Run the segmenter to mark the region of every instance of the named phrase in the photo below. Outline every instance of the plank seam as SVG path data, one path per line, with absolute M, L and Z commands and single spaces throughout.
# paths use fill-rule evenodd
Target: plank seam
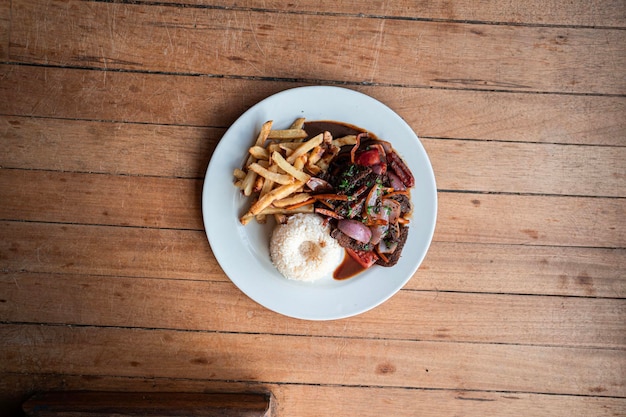
M 0 222 L 15 223 L 49 224 L 54 225 L 66 225 L 86 227 L 109 227 L 133 229 L 161 230 L 172 231 L 183 231 L 205 233 L 204 229 L 166 227 L 132 225 L 88 223 L 65 222 L 57 221 L 21 220 L 0 218 Z M 626 247 L 618 246 L 599 246 L 577 245 L 552 245 L 538 244 L 518 243 L 496 242 L 478 242 L 451 240 L 441 240 L 433 239 L 432 242 L 443 243 L 475 244 L 482 245 L 489 244 L 493 245 L 510 246 L 561 248 L 590 249 L 621 250 L 626 249 Z M 579 198 L 587 198 L 585 197 L 576 197 Z
M 221 130 L 225 132 L 230 126 L 206 125 L 182 124 L 178 123 L 159 123 L 128 120 L 129 121 L 110 119 L 102 119 L 67 117 L 40 115 L 28 115 L 12 113 L 6 113 L 0 112 L 0 117 L 12 117 L 32 119 L 83 122 L 103 123 L 108 124 L 123 124 L 143 126 L 177 127 L 186 128 L 209 129 Z M 548 145 L 589 147 L 612 148 L 626 148 L 626 141 L 624 145 L 614 144 L 609 145 L 605 144 L 584 143 L 556 142 L 521 140 L 494 139 L 461 137 L 449 137 L 435 136 L 419 135 L 419 139 L 450 141 L 484 142 L 489 143 L 520 144 L 527 144 Z
M 302 15 L 357 18 L 368 19 L 378 19 L 433 23 L 448 23 L 474 25 L 507 26 L 537 28 L 588 29 L 607 30 L 626 30 L 626 27 L 618 26 L 592 25 L 574 25 L 542 23 L 497 21 L 462 19 L 452 19 L 391 15 L 384 15 L 368 13 L 345 13 L 325 11 L 314 11 L 300 10 L 288 11 L 258 7 L 232 6 L 225 6 L 202 4 L 196 4 L 180 2 L 166 2 L 143 0 L 82 0 L 86 2 L 125 4 L 129 5 L 203 9 L 230 11 L 241 11 L 259 13 Z
M 36 275 L 46 275 L 101 278 L 114 279 L 159 280 L 177 282 L 207 283 L 223 285 L 234 285 L 229 279 L 225 280 L 220 280 L 189 278 L 164 277 L 141 275 L 124 275 L 116 274 L 112 275 L 87 273 L 57 272 L 32 271 L 28 270 L 18 270 L 0 269 L 0 279 L 5 275 L 21 274 L 26 273 Z M 612 296 L 585 295 L 569 294 L 545 294 L 518 292 L 471 291 L 449 290 L 410 288 L 402 288 L 398 291 L 405 292 L 412 292 L 434 294 L 442 293 L 447 294 L 489 295 L 500 296 L 542 297 L 584 299 L 613 300 L 625 300 L 626 297 Z
M 383 389 L 395 390 L 400 389 L 420 391 L 433 391 L 440 392 L 451 391 L 457 393 L 474 393 L 511 394 L 524 394 L 535 395 L 556 396 L 577 397 L 621 400 L 626 399 L 626 396 L 595 395 L 530 391 L 483 390 L 449 387 L 444 388 L 436 387 L 422 387 L 390 385 L 335 384 L 274 381 L 252 380 L 216 379 L 188 378 L 153 376 L 139 376 L 95 374 L 45 373 L 39 373 L 8 371 L 0 371 L 0 374 L 9 375 L 40 376 L 44 377 L 55 376 L 61 376 L 103 378 L 112 378 L 134 380 L 169 381 L 185 381 L 192 382 L 207 381 L 221 383 L 242 384 L 247 386 L 254 385 L 300 386 L 324 387 L 333 388 L 360 388 Z
M 464 345 L 505 346 L 540 348 L 572 349 L 579 350 L 596 350 L 607 351 L 626 352 L 626 347 L 613 347 L 593 345 L 573 345 L 539 344 L 501 342 L 490 342 L 430 339 L 414 339 L 378 337 L 342 336 L 301 334 L 295 333 L 254 332 L 248 331 L 225 331 L 219 330 L 185 329 L 162 327 L 153 327 L 85 324 L 78 324 L 47 322 L 10 321 L 0 320 L 0 326 L 4 325 L 23 326 L 37 326 L 90 329 L 103 329 L 118 330 L 141 331 L 164 331 L 182 333 L 207 334 L 240 335 L 260 335 L 282 337 L 287 337 L 317 339 L 357 340 L 366 341 L 385 341 L 415 343 L 428 343 Z
M 63 174 L 98 175 L 102 175 L 114 177 L 165 179 L 172 179 L 190 181 L 203 181 L 206 177 L 191 177 L 164 175 L 132 174 L 133 173 L 119 173 L 96 171 L 68 170 L 61 170 L 41 168 L 25 168 L 8 166 L 0 166 L 0 170 L 30 172 L 56 173 Z M 490 195 L 537 197 L 568 198 L 602 199 L 619 200 L 626 200 L 626 196 L 599 195 L 577 194 L 534 193 L 530 192 L 498 191 L 474 190 L 446 189 L 437 189 L 437 193 L 450 194 L 465 194 Z M 196 230 L 194 229 L 179 229 L 182 230 Z M 0 221 L 7 220 L 12 219 L 0 219 Z M 153 228 L 162 229 L 157 227 L 148 227 Z M 172 228 L 177 230 L 179 228 Z
M 21 62 L 9 60 L 7 61 L 0 61 L 0 65 L 23 66 L 46 68 L 80 70 L 125 73 L 159 75 L 195 77 L 271 82 L 281 82 L 311 85 L 352 86 L 385 87 L 458 91 L 492 92 L 497 93 L 522 94 L 553 95 L 592 97 L 626 97 L 626 94 L 615 93 L 581 92 L 551 91 L 498 89 L 492 88 L 466 88 L 412 84 L 386 83 L 363 81 L 347 81 L 304 78 L 278 77 L 216 74 L 185 72 L 157 71 L 120 68 L 108 68 L 55 64 L 42 64 L 31 62 Z

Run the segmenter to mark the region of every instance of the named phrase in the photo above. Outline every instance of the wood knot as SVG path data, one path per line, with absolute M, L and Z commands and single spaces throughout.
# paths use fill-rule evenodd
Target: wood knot
M 378 365 L 376 369 L 376 373 L 380 375 L 392 374 L 396 371 L 396 367 L 392 364 L 388 362 L 383 362 Z

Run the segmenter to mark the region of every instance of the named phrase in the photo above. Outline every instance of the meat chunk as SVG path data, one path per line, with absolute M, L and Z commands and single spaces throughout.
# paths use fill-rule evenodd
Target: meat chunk
M 400 233 L 398 237 L 398 245 L 396 249 L 393 253 L 387 255 L 387 261 L 380 259 L 375 263 L 382 266 L 389 267 L 393 266 L 397 263 L 400 258 L 402 251 L 407 239 L 408 235 L 408 231 L 409 227 L 407 226 L 400 226 Z
M 334 229 L 331 233 L 331 237 L 333 237 L 338 242 L 340 246 L 356 250 L 367 251 L 371 250 L 372 248 L 370 244 L 359 242 L 357 240 L 353 239 L 342 232 L 338 229 Z

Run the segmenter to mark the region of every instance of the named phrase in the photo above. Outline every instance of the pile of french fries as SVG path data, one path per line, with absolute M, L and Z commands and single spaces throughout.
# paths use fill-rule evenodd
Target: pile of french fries
M 244 195 L 252 198 L 252 203 L 248 211 L 240 217 L 240 221 L 244 226 L 254 219 L 261 223 L 265 222 L 268 215 L 274 215 L 277 222 L 283 223 L 286 216 L 291 214 L 313 212 L 315 199 L 307 189 L 306 185 L 313 177 L 318 176 L 327 170 L 330 162 L 344 145 L 355 145 L 357 136 L 349 135 L 334 140 L 328 131 L 309 139 L 304 127 L 305 118 L 297 118 L 288 129 L 272 129 L 273 121 L 268 121 L 263 124 L 254 144 L 248 150 L 248 155 L 242 169 L 234 169 L 235 185 L 241 189 Z

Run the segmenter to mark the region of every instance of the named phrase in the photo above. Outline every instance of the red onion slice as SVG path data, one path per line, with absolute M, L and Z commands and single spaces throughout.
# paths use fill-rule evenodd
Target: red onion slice
M 406 187 L 400 178 L 395 174 L 391 172 L 387 172 L 387 175 L 390 181 L 391 187 L 395 189 L 393 190 L 399 191 L 404 190 L 407 188 Z
M 337 226 L 339 230 L 351 238 L 363 243 L 369 243 L 372 236 L 372 232 L 369 227 L 368 227 L 359 221 L 355 220 L 347 219 L 342 219 L 344 220 L 339 220 Z

